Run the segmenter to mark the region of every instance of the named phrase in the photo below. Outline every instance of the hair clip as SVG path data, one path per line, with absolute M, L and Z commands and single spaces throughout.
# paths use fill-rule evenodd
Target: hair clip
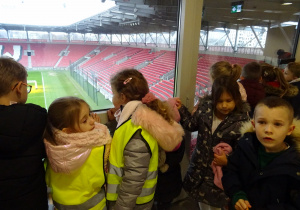
M 125 80 L 124 80 L 123 84 L 125 85 L 131 81 L 132 80 L 131 76 L 130 78 L 128 78 Z

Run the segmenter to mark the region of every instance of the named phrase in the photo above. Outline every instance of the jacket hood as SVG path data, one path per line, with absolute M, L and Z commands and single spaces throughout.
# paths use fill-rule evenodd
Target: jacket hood
M 136 110 L 132 115 L 131 119 L 133 124 L 142 126 L 145 130 L 151 134 L 157 141 L 160 147 L 166 151 L 172 151 L 182 140 L 182 136 L 184 135 L 184 131 L 182 127 L 178 123 L 174 121 L 172 125 L 163 118 L 163 117 L 153 110 L 149 108 L 144 104 L 140 104 L 136 109 Z
M 49 142 L 45 138 L 44 140 L 47 156 L 50 164 L 53 171 L 59 173 L 70 173 L 81 167 L 89 156 L 91 151 L 93 147 L 100 146 L 111 143 L 111 137 L 107 128 L 104 124 L 95 123 L 95 128 L 91 131 L 79 133 L 74 133 L 68 134 L 58 130 L 56 130 L 56 143 L 59 145 L 54 145 Z
M 293 132 L 291 133 L 290 138 L 291 140 L 295 145 L 297 149 L 298 153 L 300 153 L 300 120 L 294 118 L 293 123 L 295 126 L 295 128 Z M 240 130 L 242 135 L 242 136 L 247 133 L 253 133 L 255 132 L 253 127 L 251 121 L 246 121 L 248 122 L 243 123 Z
M 266 94 L 275 95 L 281 97 L 284 92 L 281 88 L 274 87 L 270 85 L 265 85 L 265 90 Z M 297 95 L 299 91 L 297 86 L 291 85 L 289 85 L 289 87 L 287 91 L 284 95 L 284 97 L 293 97 Z

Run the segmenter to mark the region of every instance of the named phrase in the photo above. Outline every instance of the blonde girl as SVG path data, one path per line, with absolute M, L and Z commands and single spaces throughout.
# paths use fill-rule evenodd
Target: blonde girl
M 105 180 L 105 159 L 108 160 L 109 145 L 111 142 L 111 137 L 106 126 L 100 123 L 96 123 L 94 118 L 90 113 L 90 107 L 84 100 L 74 97 L 65 97 L 54 100 L 48 109 L 48 120 L 46 128 L 44 141 L 48 158 L 48 164 L 46 172 L 46 178 L 48 186 L 52 189 L 52 196 L 55 209 L 106 209 L 106 201 L 104 188 Z
M 115 209 L 137 209 L 150 210 L 153 204 L 155 189 L 157 181 L 159 152 L 159 146 L 166 151 L 171 151 L 181 142 L 184 132 L 180 125 L 174 121 L 170 113 L 168 105 L 155 97 L 149 90 L 147 82 L 143 75 L 138 71 L 134 69 L 127 69 L 117 73 L 110 79 L 113 95 L 113 103 L 115 107 L 122 107 L 115 114 L 118 123 L 113 138 L 109 160 L 109 165 L 107 197 L 109 201 L 109 206 Z

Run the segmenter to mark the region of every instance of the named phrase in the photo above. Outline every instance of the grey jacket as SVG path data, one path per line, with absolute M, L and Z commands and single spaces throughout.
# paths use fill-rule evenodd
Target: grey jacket
M 151 210 L 153 203 L 153 199 L 151 202 L 141 205 L 136 205 L 136 199 L 140 194 L 145 181 L 147 177 L 148 169 L 150 162 L 151 154 L 149 146 L 141 134 L 141 130 L 138 130 L 130 139 L 124 150 L 124 166 L 123 170 L 124 174 L 118 193 L 118 197 L 116 202 L 109 202 L 109 209 L 120 210 Z M 172 151 L 182 139 L 184 132 L 181 126 L 175 122 L 171 125 L 166 121 L 160 115 L 143 104 L 138 104 L 131 115 L 132 123 L 136 125 L 139 125 L 153 136 L 157 141 L 159 146 L 168 151 Z M 122 112 L 126 111 L 126 105 Z M 123 127 L 120 124 L 117 129 Z

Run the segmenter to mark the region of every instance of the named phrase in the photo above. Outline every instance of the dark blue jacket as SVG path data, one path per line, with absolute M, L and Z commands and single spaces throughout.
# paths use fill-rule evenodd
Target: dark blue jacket
M 47 113 L 45 109 L 33 104 L 15 104 L 8 106 L 0 105 L 0 182 L 0 209 L 7 210 L 48 210 L 47 190 L 45 182 L 45 173 L 42 159 L 46 156 L 44 144 L 42 138 L 47 119 Z
M 300 143 L 298 138 L 296 143 L 287 138 L 286 141 L 290 143 L 290 148 L 270 162 L 265 168 L 261 169 L 259 165 L 258 152 L 259 143 L 254 132 L 250 132 L 245 134 L 239 141 L 237 149 L 234 152 L 228 159 L 228 163 L 227 167 L 223 167 L 223 176 L 222 181 L 225 192 L 231 198 L 237 191 L 244 191 L 247 195 L 248 200 L 252 206 L 251 210 L 263 209 L 274 210 L 279 210 L 300 209 L 300 155 L 295 146 Z

